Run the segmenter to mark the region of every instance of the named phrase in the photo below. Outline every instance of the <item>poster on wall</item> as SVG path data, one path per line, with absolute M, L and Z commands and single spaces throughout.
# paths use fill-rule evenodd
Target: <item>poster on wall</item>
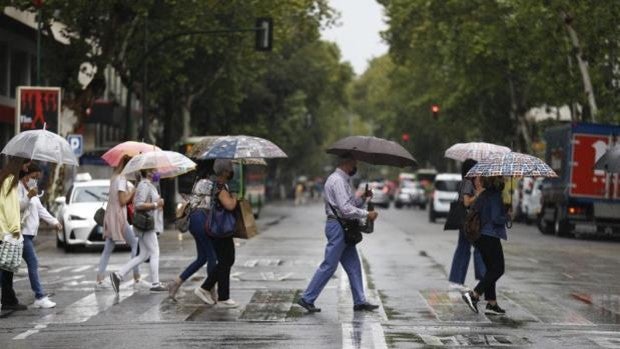
M 61 87 L 18 86 L 16 96 L 17 96 L 16 121 L 16 133 L 23 131 L 37 129 L 42 129 L 44 125 L 48 131 L 59 134 L 59 122 L 61 110 Z

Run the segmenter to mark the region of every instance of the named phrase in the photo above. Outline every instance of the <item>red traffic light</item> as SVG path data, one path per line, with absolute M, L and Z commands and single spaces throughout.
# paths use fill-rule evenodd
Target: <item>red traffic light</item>
M 410 140 L 410 135 L 407 133 L 403 133 L 402 136 L 402 141 L 405 141 L 406 142 Z
M 438 104 L 433 104 L 432 106 L 431 104 L 431 109 L 433 118 L 438 118 L 438 113 L 439 115 L 440 108 Z

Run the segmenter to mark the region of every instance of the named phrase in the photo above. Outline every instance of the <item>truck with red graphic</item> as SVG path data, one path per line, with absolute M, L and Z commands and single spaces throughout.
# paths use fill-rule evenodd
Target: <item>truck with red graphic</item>
M 558 173 L 558 178 L 547 178 L 542 183 L 541 212 L 539 216 L 539 228 L 543 234 L 554 234 L 558 236 L 607 235 L 620 235 L 620 195 L 618 174 L 593 169 L 596 161 L 611 147 L 619 141 L 620 125 L 612 125 L 585 123 L 574 123 L 550 128 L 545 132 L 546 152 L 546 162 Z

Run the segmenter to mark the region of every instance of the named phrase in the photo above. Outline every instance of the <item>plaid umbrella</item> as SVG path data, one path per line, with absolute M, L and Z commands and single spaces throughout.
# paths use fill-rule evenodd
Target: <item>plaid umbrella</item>
M 609 172 L 620 173 L 620 144 L 618 144 L 606 151 L 603 155 L 596 163 L 594 167 L 595 169 L 602 170 Z
M 288 156 L 275 144 L 263 138 L 241 135 L 237 136 L 227 136 L 221 137 L 214 141 L 210 148 L 198 157 L 198 159 L 211 159 L 224 158 L 228 159 L 263 158 L 284 158 Z
M 511 151 L 508 147 L 482 142 L 470 142 L 468 143 L 458 143 L 453 145 L 445 151 L 444 156 L 448 158 L 460 161 L 464 161 L 467 159 L 471 159 L 479 161 L 491 155 L 496 154 L 507 153 Z
M 530 155 L 514 152 L 500 154 L 494 154 L 480 161 L 467 173 L 466 177 L 476 177 L 480 176 L 484 177 L 497 176 L 536 177 L 557 177 L 557 175 L 545 162 L 538 158 Z

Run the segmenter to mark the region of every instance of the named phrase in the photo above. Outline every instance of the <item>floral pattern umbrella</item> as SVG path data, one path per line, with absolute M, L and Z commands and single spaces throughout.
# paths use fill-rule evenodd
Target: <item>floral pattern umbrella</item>
M 211 147 L 198 157 L 198 159 L 212 159 L 223 158 L 230 159 L 261 158 L 285 158 L 288 156 L 277 145 L 263 138 L 241 135 L 237 136 L 223 136 L 214 141 Z
M 445 151 L 444 156 L 448 158 L 460 161 L 464 161 L 467 159 L 471 159 L 479 161 L 488 157 L 494 154 L 501 154 L 511 152 L 510 148 L 490 143 L 480 142 L 471 142 L 467 143 L 458 143 L 453 145 Z
M 557 177 L 557 174 L 545 162 L 538 158 L 530 155 L 514 152 L 500 154 L 495 154 L 481 160 L 467 173 L 466 177 L 479 177 L 504 176 L 527 177 Z
M 121 174 L 125 175 L 147 169 L 157 169 L 160 173 L 162 178 L 168 178 L 177 176 L 186 173 L 195 169 L 196 163 L 182 154 L 171 151 L 152 151 L 135 156 L 127 163 Z

